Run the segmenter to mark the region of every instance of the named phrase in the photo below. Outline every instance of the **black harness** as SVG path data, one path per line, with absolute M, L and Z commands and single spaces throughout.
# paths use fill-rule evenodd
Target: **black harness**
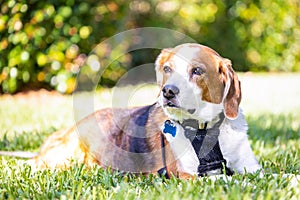
M 199 122 L 193 119 L 189 119 L 184 121 L 180 124 L 184 130 L 185 137 L 189 139 L 197 156 L 199 161 L 198 172 L 198 176 L 203 176 L 208 175 L 208 172 L 215 170 L 219 170 L 218 174 L 219 173 L 224 173 L 228 175 L 232 175 L 234 173 L 230 169 L 226 167 L 226 161 L 223 157 L 222 153 L 219 146 L 218 137 L 220 133 L 220 126 L 225 118 L 223 113 L 220 113 L 218 122 L 212 127 L 207 130 L 207 124 L 206 122 L 203 129 L 199 129 Z M 161 137 L 162 155 L 164 167 L 157 172 L 160 174 L 164 174 L 168 179 L 166 171 L 167 166 L 166 165 L 164 147 L 165 146 L 164 141 L 164 137 L 162 134 Z M 171 121 L 167 121 L 168 124 L 172 123 Z

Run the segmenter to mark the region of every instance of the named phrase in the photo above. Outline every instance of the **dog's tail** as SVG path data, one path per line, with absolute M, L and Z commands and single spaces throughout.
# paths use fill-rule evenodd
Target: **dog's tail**
M 35 157 L 39 154 L 35 152 L 18 151 L 0 151 L 0 156 L 7 156 L 14 157 L 25 158 L 30 159 Z

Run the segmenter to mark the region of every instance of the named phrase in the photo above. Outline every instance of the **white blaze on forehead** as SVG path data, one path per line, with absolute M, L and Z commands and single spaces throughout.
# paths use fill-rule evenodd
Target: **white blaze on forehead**
M 179 47 L 177 51 L 176 50 L 176 55 L 178 55 L 186 60 L 191 60 L 197 56 L 197 54 L 199 54 L 200 49 L 199 47 L 187 46 L 185 46 L 181 47 L 183 46 Z
M 189 63 L 185 58 L 181 56 L 175 55 L 173 58 L 174 63 L 175 67 L 175 72 L 184 77 L 187 77 L 188 73 L 188 69 Z
M 174 70 L 178 73 L 183 76 L 187 76 L 188 74 L 188 66 L 192 65 L 194 63 L 192 63 L 195 57 L 196 58 L 198 53 L 200 52 L 196 51 L 195 52 L 195 48 L 187 47 L 182 47 L 184 48 L 180 48 L 179 51 L 177 51 L 173 58 L 173 60 L 175 64 L 176 69 Z

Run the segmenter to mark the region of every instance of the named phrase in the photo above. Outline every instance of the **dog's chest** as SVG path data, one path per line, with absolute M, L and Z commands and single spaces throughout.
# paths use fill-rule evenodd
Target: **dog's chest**
M 190 141 L 190 140 L 185 137 L 184 130 L 179 124 L 175 123 L 172 123 L 174 124 L 169 127 L 169 126 L 165 124 L 162 131 L 163 131 L 172 151 L 174 155 L 174 157 L 177 161 L 177 165 L 178 171 L 180 171 L 188 173 L 192 175 L 196 175 L 198 171 L 199 161 L 192 145 Z
M 221 152 L 218 139 L 220 130 L 219 128 L 222 123 L 224 118 L 222 116 L 221 119 L 209 129 L 207 129 L 207 124 L 201 129 L 197 128 L 200 126 L 196 120 L 186 120 L 180 126 L 178 123 L 174 123 L 168 120 L 165 122 L 163 132 L 170 145 L 172 151 L 177 161 L 178 165 L 177 167 L 179 171 L 191 174 L 192 175 L 197 175 L 201 176 L 206 175 L 213 175 L 222 173 L 222 169 L 226 169 L 226 173 L 231 174 L 231 172 L 226 166 L 226 161 L 223 157 L 222 152 Z

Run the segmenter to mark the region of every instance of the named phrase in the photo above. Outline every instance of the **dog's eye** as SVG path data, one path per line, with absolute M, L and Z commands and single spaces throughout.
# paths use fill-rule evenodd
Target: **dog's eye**
M 194 75 L 201 75 L 205 73 L 205 72 L 202 68 L 198 67 L 194 67 L 196 68 L 193 68 L 191 72 L 193 76 Z
M 168 66 L 164 66 L 163 69 L 164 72 L 167 73 L 171 73 L 172 71 L 172 69 Z

